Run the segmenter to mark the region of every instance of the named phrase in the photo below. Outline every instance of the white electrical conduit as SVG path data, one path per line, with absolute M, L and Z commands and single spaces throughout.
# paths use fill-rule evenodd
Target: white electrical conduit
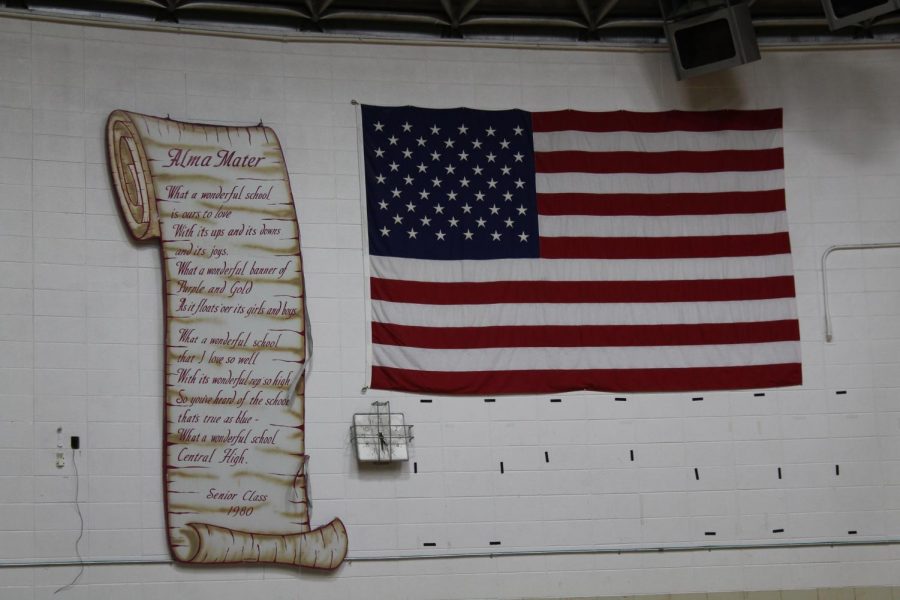
M 821 262 L 823 289 L 824 314 L 825 322 L 825 338 L 827 342 L 831 342 L 833 338 L 833 334 L 828 299 L 827 270 L 827 260 L 832 252 L 846 250 L 862 250 L 875 249 L 900 248 L 900 242 L 888 242 L 884 243 L 837 245 L 829 247 L 823 254 Z
M 876 538 L 867 540 L 840 540 L 818 541 L 773 542 L 741 544 L 695 545 L 680 545 L 625 547 L 547 548 L 510 550 L 485 550 L 444 553 L 412 553 L 392 555 L 346 556 L 345 562 L 364 562 L 467 558 L 498 558 L 508 556 L 527 556 L 585 554 L 625 554 L 679 552 L 693 552 L 723 550 L 749 550 L 791 548 L 837 547 L 862 546 L 879 546 L 900 544 L 900 538 Z M 0 560 L 0 568 L 13 568 L 69 566 L 156 564 L 176 564 L 170 558 L 101 558 L 79 561 L 72 559 L 48 560 Z

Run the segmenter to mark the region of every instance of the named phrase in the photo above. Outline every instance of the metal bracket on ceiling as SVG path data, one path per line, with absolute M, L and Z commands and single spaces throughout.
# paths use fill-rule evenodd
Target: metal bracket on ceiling
M 480 0 L 465 0 L 465 2 L 456 2 L 453 0 L 441 0 L 441 4 L 449 21 L 449 25 L 442 32 L 442 37 L 460 39 L 464 38 L 461 28 L 466 18 L 469 14 L 476 6 Z
M 608 15 L 619 2 L 619 0 L 602 0 L 594 11 L 588 4 L 586 0 L 575 0 L 585 20 L 586 26 L 586 30 L 582 37 L 586 40 L 598 38 L 601 25 L 605 22 Z

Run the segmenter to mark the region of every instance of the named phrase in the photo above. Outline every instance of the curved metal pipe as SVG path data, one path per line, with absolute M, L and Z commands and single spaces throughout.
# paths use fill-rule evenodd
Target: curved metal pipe
M 408 13 L 385 11 L 378 11 L 352 10 L 349 9 L 345 10 L 338 10 L 332 11 L 320 17 L 321 21 L 352 20 L 373 21 L 403 23 L 422 23 L 431 25 L 448 26 L 452 24 L 450 20 L 438 16 L 433 14 L 417 13 Z
M 523 15 L 488 15 L 468 18 L 459 24 L 462 26 L 473 25 L 523 26 L 565 27 L 587 29 L 586 24 L 574 18 L 566 17 L 550 17 Z
M 216 10 L 231 13 L 256 14 L 261 15 L 291 17 L 311 18 L 311 14 L 308 13 L 295 7 L 283 7 L 268 5 L 257 5 L 251 2 L 237 2 L 226 4 L 220 2 L 210 1 L 196 0 L 192 2 L 183 4 L 178 7 L 179 11 L 204 11 Z
M 826 249 L 822 256 L 821 263 L 823 290 L 823 297 L 825 328 L 825 336 L 826 342 L 831 342 L 833 338 L 832 326 L 828 298 L 827 271 L 826 267 L 827 259 L 834 251 L 851 250 L 884 249 L 887 248 L 900 248 L 900 242 L 887 242 L 885 243 L 859 244 L 841 245 L 835 245 Z

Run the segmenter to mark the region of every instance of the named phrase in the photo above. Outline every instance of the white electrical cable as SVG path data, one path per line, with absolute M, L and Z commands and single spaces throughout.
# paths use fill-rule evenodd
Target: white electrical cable
M 72 460 L 75 476 L 75 506 L 80 522 L 79 534 L 75 544 L 75 551 L 79 566 L 79 571 L 71 582 L 57 589 L 54 593 L 55 595 L 75 585 L 85 570 L 85 563 L 80 553 L 79 546 L 84 533 L 84 520 L 79 501 L 80 478 L 79 476 L 76 458 L 76 452 L 74 448 L 72 450 Z

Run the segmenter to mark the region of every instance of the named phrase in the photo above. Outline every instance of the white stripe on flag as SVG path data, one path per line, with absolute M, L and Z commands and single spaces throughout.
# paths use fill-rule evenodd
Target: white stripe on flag
M 784 211 L 771 213 L 673 216 L 539 216 L 539 225 L 541 237 L 671 237 L 768 234 L 788 231 L 788 224 Z
M 791 254 L 740 257 L 642 260 L 638 259 L 609 260 L 577 259 L 513 259 L 450 261 L 399 258 L 370 255 L 372 276 L 385 279 L 431 282 L 544 281 L 652 281 L 730 279 L 788 276 L 794 275 Z
M 570 130 L 566 131 L 534 133 L 534 150 L 538 152 L 561 151 L 573 150 L 577 151 L 610 152 L 627 151 L 638 152 L 703 151 L 734 150 L 754 150 L 780 148 L 783 142 L 781 130 L 773 130 L 706 132 L 692 132 L 682 131 L 655 133 L 623 132 L 583 132 Z
M 633 369 L 719 367 L 778 364 L 799 362 L 799 342 L 773 342 L 758 344 L 738 344 L 695 346 L 544 348 L 501 348 L 450 350 L 414 348 L 376 344 L 374 348 L 374 363 L 379 366 L 430 371 L 485 371 L 571 369 Z
M 372 300 L 374 322 L 429 327 L 545 326 L 550 325 L 640 325 L 754 322 L 793 319 L 797 319 L 796 304 L 793 298 L 758 300 L 701 302 L 621 303 L 528 303 L 461 305 L 432 305 Z
M 536 173 L 536 193 L 577 193 L 610 194 L 623 193 L 638 194 L 701 193 L 718 193 L 740 191 L 762 191 L 782 189 L 784 185 L 784 176 L 782 169 L 766 171 L 694 173 L 672 173 L 658 174 L 626 173 L 599 174 L 575 172 L 559 173 Z

